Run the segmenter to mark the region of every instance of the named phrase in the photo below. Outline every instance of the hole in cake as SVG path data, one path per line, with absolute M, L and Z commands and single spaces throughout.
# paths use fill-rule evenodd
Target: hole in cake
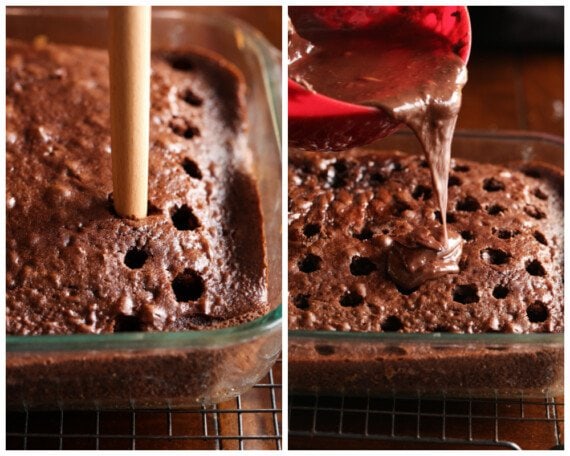
M 527 315 L 530 322 L 534 323 L 538 323 L 546 321 L 548 317 L 548 310 L 543 302 L 537 300 L 535 301 L 527 307 Z
M 454 175 L 450 175 L 449 178 L 448 183 L 448 187 L 461 186 L 462 184 L 462 182 L 460 178 Z
M 457 172 L 461 172 L 464 173 L 469 171 L 470 169 L 468 166 L 464 165 L 457 165 L 453 167 L 453 170 Z
M 472 231 L 466 230 L 464 230 L 460 232 L 461 237 L 466 241 L 470 241 L 474 240 L 474 234 Z
M 382 184 L 387 181 L 387 177 L 383 174 L 378 172 L 372 174 L 369 181 L 372 186 L 377 186 Z
M 517 230 L 511 230 L 501 229 L 497 230 L 493 229 L 493 232 L 496 233 L 496 236 L 501 239 L 506 240 L 510 239 L 516 236 L 521 233 Z
M 199 136 L 200 132 L 198 128 L 194 126 L 188 121 L 182 118 L 178 117 L 173 119 L 169 122 L 169 126 L 173 132 L 177 135 L 185 138 L 186 139 L 191 139 L 195 137 L 195 136 Z
M 199 134 L 199 129 L 195 127 L 189 127 L 188 129 L 187 127 L 183 134 L 184 138 L 189 139 L 193 138 L 194 136 L 198 136 Z
M 344 160 L 340 159 L 342 160 L 338 160 L 333 164 L 334 170 L 338 173 L 346 173 L 348 170 L 348 163 Z
M 109 193 L 107 196 L 107 210 L 115 217 L 119 217 L 114 207 L 113 193 Z
M 475 284 L 468 284 L 466 285 L 457 285 L 453 292 L 453 300 L 460 303 L 465 304 L 469 304 L 479 302 L 478 289 Z
M 202 179 L 202 174 L 196 162 L 188 158 L 185 158 L 182 164 L 182 166 L 186 173 L 191 177 L 197 179 Z
M 440 223 L 442 223 L 442 218 L 441 211 L 437 210 L 435 211 L 434 212 L 434 219 Z
M 487 211 L 489 215 L 499 215 L 506 211 L 506 208 L 500 205 L 496 204 L 489 206 L 487 210 Z
M 162 212 L 160 209 L 149 201 L 147 201 L 147 214 L 148 216 L 161 214 Z
M 389 164 L 389 168 L 394 172 L 399 172 L 404 170 L 405 169 L 403 165 L 399 162 L 392 162 Z
M 474 198 L 470 196 L 467 196 L 467 197 L 457 202 L 456 206 L 456 210 L 466 212 L 473 212 L 478 210 L 481 208 L 480 204 L 477 199 Z
M 484 179 L 483 184 L 483 189 L 488 192 L 493 192 L 502 191 L 506 188 L 505 187 L 504 183 L 492 177 Z
M 406 288 L 396 285 L 396 287 L 399 293 L 404 295 L 408 296 L 415 292 L 419 287 L 409 288 L 410 289 Z
M 353 292 L 347 292 L 341 297 L 340 302 L 341 306 L 346 307 L 355 307 L 363 303 L 363 297 L 357 293 Z
M 422 168 L 428 168 L 429 166 L 428 162 L 424 159 L 420 161 L 419 166 Z
M 198 107 L 202 105 L 203 104 L 203 100 L 194 93 L 191 89 L 187 88 L 180 94 L 180 98 L 185 102 L 190 105 Z
M 382 331 L 387 332 L 396 332 L 402 329 L 403 325 L 401 321 L 398 317 L 394 316 L 390 316 L 385 319 L 381 325 L 381 327 Z
M 361 232 L 353 234 L 353 236 L 357 239 L 362 241 L 371 239 L 373 236 L 373 232 L 368 227 L 364 227 Z
M 524 169 L 523 172 L 526 176 L 534 178 L 540 178 L 541 176 L 541 174 L 539 170 L 532 168 L 526 168 L 528 169 Z
M 311 237 L 316 235 L 320 233 L 321 228 L 320 224 L 312 223 L 308 224 L 307 223 L 304 227 L 303 232 L 306 237 Z
M 410 210 L 411 210 L 411 206 L 405 202 L 400 200 L 395 200 L 392 207 L 394 215 L 399 216 L 404 212 Z
M 198 300 L 204 292 L 204 283 L 202 278 L 194 271 L 190 269 L 186 269 L 183 273 L 178 275 L 172 282 L 172 288 L 176 297 L 177 301 L 181 302 L 194 301 Z
M 320 269 L 321 262 L 321 258 L 319 256 L 312 254 L 308 254 L 303 260 L 299 262 L 298 266 L 300 271 L 305 273 L 309 273 L 314 272 Z
M 427 200 L 431 198 L 432 194 L 432 189 L 429 187 L 422 185 L 417 185 L 413 191 L 412 193 L 412 197 L 417 200 L 421 199 L 423 200 Z
M 198 220 L 192 211 L 187 205 L 183 205 L 183 206 L 175 208 L 171 215 L 172 222 L 177 229 L 183 231 L 193 230 L 197 229 L 200 225 Z
M 340 188 L 346 186 L 347 182 L 349 167 L 345 160 L 338 160 L 333 164 L 332 169 L 327 173 L 328 181 L 329 185 L 333 188 Z
M 537 260 L 532 260 L 532 261 L 526 263 L 526 270 L 530 275 L 535 276 L 541 276 L 541 277 L 546 275 L 546 272 L 544 268 L 541 263 Z
M 114 207 L 114 202 L 112 193 L 109 193 L 107 197 L 107 209 L 113 217 L 121 218 L 116 211 Z M 147 203 L 147 216 L 149 216 L 161 214 L 161 210 L 149 201 Z
M 124 264 L 131 269 L 138 269 L 142 268 L 148 258 L 148 253 L 141 249 L 134 247 L 129 249 L 126 254 L 124 260 Z
M 139 317 L 135 315 L 130 315 L 120 314 L 115 317 L 113 332 L 117 333 L 124 332 L 137 332 L 142 330 L 142 323 Z
M 329 356 L 335 353 L 335 349 L 333 346 L 329 345 L 316 345 L 315 347 L 315 351 L 321 355 L 325 356 Z
M 545 218 L 546 214 L 534 206 L 527 206 L 524 208 L 524 212 L 531 217 L 539 220 Z
M 455 223 L 457 222 L 457 218 L 455 214 L 451 212 L 447 212 L 446 215 L 446 221 L 448 224 Z M 434 211 L 434 219 L 438 221 L 440 223 L 442 223 L 442 219 L 441 212 L 439 211 Z
M 351 261 L 350 267 L 350 271 L 352 275 L 359 276 L 365 276 L 371 274 L 376 268 L 374 263 L 368 258 L 364 257 L 354 256 Z
M 194 65 L 192 61 L 186 57 L 178 56 L 177 56 L 169 59 L 169 60 L 171 67 L 177 70 L 186 71 L 190 71 L 194 69 Z
M 313 167 L 311 163 L 306 161 L 299 165 L 299 166 L 297 170 L 297 174 L 313 175 L 314 174 Z
M 498 285 L 496 286 L 495 286 L 492 292 L 492 296 L 497 299 L 505 299 L 509 292 L 508 288 L 502 285 Z
M 510 256 L 508 253 L 500 249 L 486 248 L 480 252 L 481 258 L 486 262 L 490 264 L 496 265 L 500 265 L 508 263 Z
M 532 194 L 536 197 L 541 200 L 546 200 L 548 199 L 548 195 L 543 192 L 540 188 L 537 188 L 532 191 Z
M 294 304 L 298 309 L 305 310 L 309 308 L 309 301 L 310 295 L 306 294 L 300 294 L 294 297 Z
M 546 246 L 548 245 L 548 243 L 545 236 L 541 232 L 537 231 L 534 231 L 533 235 L 536 240 L 540 243 Z

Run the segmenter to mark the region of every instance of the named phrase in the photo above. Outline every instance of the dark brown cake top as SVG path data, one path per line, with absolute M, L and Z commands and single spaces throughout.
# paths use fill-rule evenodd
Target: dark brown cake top
M 464 243 L 459 272 L 428 281 L 416 288 L 406 289 L 395 285 L 386 272 L 387 245 L 391 237 L 403 237 L 420 226 L 440 217 L 432 189 L 429 171 L 421 158 L 392 152 L 350 151 L 336 154 L 291 151 L 289 169 L 289 326 L 293 329 L 318 329 L 347 331 L 458 332 L 472 333 L 485 332 L 558 332 L 563 330 L 563 228 L 562 173 L 535 162 L 510 167 L 455 160 L 449 180 L 448 227 L 462 236 Z
M 35 46 L 9 40 L 7 46 L 7 333 L 16 334 L 200 329 L 228 326 L 252 319 L 267 312 L 263 231 L 257 189 L 248 167 L 250 156 L 244 137 L 244 83 L 233 67 L 216 56 L 197 50 L 152 56 L 149 197 L 149 216 L 140 222 L 118 218 L 112 210 L 112 194 L 107 53 L 103 50 L 51 45 Z

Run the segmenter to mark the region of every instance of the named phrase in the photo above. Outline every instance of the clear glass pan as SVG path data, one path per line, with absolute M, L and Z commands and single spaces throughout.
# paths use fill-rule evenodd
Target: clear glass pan
M 442 333 L 424 334 L 354 333 L 327 331 L 295 331 L 289 331 L 289 387 L 291 391 L 336 394 L 342 393 L 359 395 L 376 394 L 417 394 L 439 396 L 443 394 L 462 397 L 495 395 L 512 397 L 521 395 L 530 396 L 557 395 L 563 392 L 563 334 L 456 334 Z M 521 160 L 538 160 L 563 168 L 564 156 L 564 139 L 549 135 L 521 132 L 499 132 L 458 131 L 454 139 L 453 156 L 483 162 L 504 163 Z M 402 131 L 368 146 L 372 149 L 398 149 L 421 154 L 417 140 L 409 131 Z
M 183 407 L 206 403 L 216 403 L 246 391 L 266 373 L 277 358 L 281 349 L 281 165 L 280 148 L 281 82 L 280 55 L 258 32 L 246 24 L 227 17 L 194 14 L 177 11 L 161 10 L 153 13 L 153 47 L 164 49 L 182 48 L 189 44 L 203 47 L 218 53 L 237 66 L 244 74 L 247 86 L 248 139 L 255 163 L 254 172 L 258 182 L 266 232 L 270 313 L 254 321 L 232 328 L 208 331 L 49 336 L 7 336 L 7 404 L 10 409 L 25 406 L 90 408 L 94 406 L 107 407 L 153 407 L 160 406 Z M 71 8 L 7 8 L 6 24 L 8 37 L 30 40 L 39 35 L 46 35 L 51 42 L 101 47 L 106 45 L 106 13 L 104 8 L 75 7 Z

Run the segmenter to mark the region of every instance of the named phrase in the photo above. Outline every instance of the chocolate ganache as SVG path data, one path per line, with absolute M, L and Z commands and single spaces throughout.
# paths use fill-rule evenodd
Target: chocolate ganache
M 300 37 L 290 25 L 289 32 L 289 76 L 309 90 L 346 102 L 377 107 L 413 130 L 421 144 L 431 172 L 433 188 L 440 208 L 441 219 L 416 224 L 416 229 L 397 238 L 386 240 L 390 247 L 388 255 L 388 273 L 398 285 L 411 288 L 440 275 L 459 272 L 458 264 L 462 249 L 462 239 L 456 232 L 448 231 L 446 222 L 447 190 L 451 152 L 451 143 L 461 103 L 461 90 L 467 80 L 466 64 L 455 53 L 447 40 L 433 32 L 398 18 L 386 21 L 380 28 L 361 31 L 344 31 L 308 30 Z

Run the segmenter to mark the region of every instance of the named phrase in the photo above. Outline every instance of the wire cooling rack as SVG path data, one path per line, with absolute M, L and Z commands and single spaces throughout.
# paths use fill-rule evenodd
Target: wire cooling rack
M 550 397 L 539 399 L 527 399 L 522 396 L 515 399 L 489 398 L 483 399 L 477 398 L 455 399 L 442 397 L 437 399 L 419 397 L 366 397 L 362 398 L 323 396 L 309 396 L 289 395 L 289 445 L 290 449 L 329 448 L 355 448 L 434 449 L 471 448 L 556 449 L 563 447 L 563 400 Z
M 213 406 L 194 409 L 148 409 L 73 411 L 60 410 L 47 412 L 43 411 L 24 410 L 20 412 L 7 412 L 7 449 L 250 449 L 281 450 L 281 360 L 272 369 L 252 390 L 232 400 Z

